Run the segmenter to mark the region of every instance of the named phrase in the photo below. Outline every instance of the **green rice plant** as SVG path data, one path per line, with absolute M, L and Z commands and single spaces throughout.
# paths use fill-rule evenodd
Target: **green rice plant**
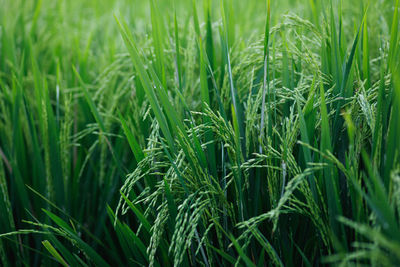
M 309 1 L 170 0 L 132 1 L 119 0 L 105 1 L 14 1 L 0 0 L 0 165 L 0 261 L 2 266 L 277 266 L 351 265 L 397 266 L 400 261 L 399 197 L 400 149 L 399 136 L 400 88 L 400 70 L 399 1 L 341 1 L 337 0 Z

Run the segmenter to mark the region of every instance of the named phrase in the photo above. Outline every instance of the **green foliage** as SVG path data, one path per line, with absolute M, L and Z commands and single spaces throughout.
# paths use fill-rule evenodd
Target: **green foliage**
M 176 0 L 126 1 L 48 1 L 0 0 L 0 266 L 277 266 L 352 265 L 396 266 L 400 264 L 400 66 L 399 0 L 366 1 L 311 0 L 305 1 Z

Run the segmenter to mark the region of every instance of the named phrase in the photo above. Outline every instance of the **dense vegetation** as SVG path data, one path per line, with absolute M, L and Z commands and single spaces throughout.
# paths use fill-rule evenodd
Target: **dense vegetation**
M 98 1 L 0 0 L 0 266 L 217 266 L 224 265 L 271 266 L 353 265 L 400 266 L 400 59 L 399 0 L 354 1 L 326 0 L 281 1 L 203 0 Z

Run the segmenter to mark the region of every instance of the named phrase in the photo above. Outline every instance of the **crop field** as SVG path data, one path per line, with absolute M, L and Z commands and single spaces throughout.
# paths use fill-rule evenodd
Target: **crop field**
M 354 266 L 400 266 L 400 0 L 84 0 L 0 0 L 0 266 Z

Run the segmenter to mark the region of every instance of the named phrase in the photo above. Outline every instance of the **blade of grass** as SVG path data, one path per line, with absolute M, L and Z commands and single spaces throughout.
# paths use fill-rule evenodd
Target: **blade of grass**
M 61 265 L 65 266 L 69 266 L 65 261 L 61 255 L 58 252 L 51 244 L 48 240 L 46 240 L 42 241 L 43 246 L 49 251 L 49 252 Z

